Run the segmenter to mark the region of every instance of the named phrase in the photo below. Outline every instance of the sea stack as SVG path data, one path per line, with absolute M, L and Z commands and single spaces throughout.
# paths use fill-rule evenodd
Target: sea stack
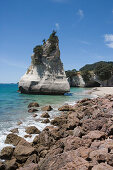
M 52 33 L 47 41 L 43 40 L 43 45 L 36 46 L 33 50 L 34 54 L 31 57 L 31 64 L 28 69 L 26 73 L 22 76 L 19 82 L 18 86 L 21 93 L 42 94 L 63 94 L 70 91 L 70 87 L 66 77 L 62 62 L 61 61 L 60 57 L 59 42 L 58 38 L 55 31 L 52 32 L 54 33 Z

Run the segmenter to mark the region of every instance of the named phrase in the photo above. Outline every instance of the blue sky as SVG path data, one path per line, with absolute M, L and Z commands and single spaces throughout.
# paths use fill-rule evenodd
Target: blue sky
M 113 61 L 113 0 L 0 0 L 0 83 L 16 82 L 20 80 L 18 79 L 23 75 L 30 64 L 31 61 L 30 56 L 31 56 L 33 47 L 37 45 L 42 43 L 42 40 L 48 38 L 53 29 L 56 29 L 60 40 L 61 59 L 64 65 L 64 70 L 73 69 L 78 69 L 88 63 L 96 62 L 102 60 L 109 61 Z

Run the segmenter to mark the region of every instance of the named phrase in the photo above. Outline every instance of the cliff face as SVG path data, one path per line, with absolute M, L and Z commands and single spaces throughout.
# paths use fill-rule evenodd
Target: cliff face
M 81 75 L 79 74 L 77 74 L 77 75 L 69 77 L 68 80 L 69 83 L 71 87 L 84 87 L 85 85 L 85 83 Z
M 18 84 L 20 93 L 25 93 L 44 94 L 63 94 L 70 91 L 70 87 L 66 77 L 65 72 L 63 68 L 63 65 L 60 58 L 60 54 L 58 37 L 54 35 L 51 34 L 52 38 L 51 39 L 46 41 L 42 46 L 38 46 L 34 48 L 34 53 L 31 57 L 31 64 L 27 71 L 21 79 L 20 78 L 19 85 Z
M 88 82 L 85 83 L 87 87 L 88 85 L 89 84 L 89 86 L 93 83 L 96 85 L 94 86 L 98 85 L 96 86 L 109 87 L 113 87 L 113 76 L 112 76 L 107 80 L 103 80 L 103 81 L 99 79 L 99 77 L 98 76 L 94 74 L 91 78 L 89 83 L 87 83 Z
M 70 85 L 70 87 L 100 87 L 98 86 L 107 87 L 113 87 L 113 76 L 112 76 L 107 80 L 103 80 L 105 81 L 100 80 L 98 76 L 93 73 L 88 81 L 84 81 L 84 80 L 81 74 L 77 74 L 76 76 L 72 76 L 68 78 L 68 81 Z

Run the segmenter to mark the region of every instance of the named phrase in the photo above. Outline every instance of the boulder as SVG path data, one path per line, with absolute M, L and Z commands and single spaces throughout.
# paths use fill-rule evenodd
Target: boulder
M 77 117 L 75 113 L 76 112 L 71 112 L 73 113 L 69 114 L 67 120 L 68 120 L 67 123 L 67 129 L 69 130 L 73 130 L 73 129 L 81 124 L 79 119 Z
M 13 128 L 15 129 L 9 130 L 13 133 L 19 133 L 18 128 Z
M 69 152 L 64 152 L 60 154 L 56 155 L 52 157 L 53 156 L 48 157 L 48 155 L 40 162 L 39 166 L 40 170 L 51 170 L 49 169 L 54 170 L 55 168 L 55 170 L 57 169 L 62 170 L 66 169 L 68 170 L 68 169 L 72 170 L 70 169 L 74 169 L 78 168 L 76 169 L 80 170 L 78 169 L 83 170 L 81 169 L 86 170 L 88 170 L 89 166 L 89 163 L 87 161 L 80 157 L 77 157 L 75 151 L 67 151 Z
M 28 108 L 33 107 L 39 107 L 39 104 L 37 102 L 33 102 L 29 104 L 28 107 Z
M 31 163 L 26 165 L 22 167 L 21 167 L 18 169 L 16 170 L 32 170 L 30 169 L 35 170 L 39 170 L 39 168 L 38 164 L 34 163 Z
M 102 149 L 95 150 L 91 152 L 90 151 L 89 157 L 92 161 L 92 163 L 93 161 L 96 165 L 97 163 L 106 162 L 108 158 L 108 149 L 106 148 L 100 148 Z
M 64 105 L 59 108 L 57 109 L 60 111 L 73 111 L 75 109 L 70 105 Z
M 83 142 L 81 138 L 72 136 L 68 136 L 68 137 L 62 139 L 62 141 L 64 144 L 64 151 L 76 150 L 77 149 L 82 146 L 84 146 Z
M 49 118 L 51 116 L 46 112 L 42 114 L 41 117 L 44 118 Z
M 14 155 L 17 160 L 22 163 L 23 163 L 27 160 L 30 155 L 35 153 L 36 152 L 34 148 L 31 146 L 17 145 L 14 151 Z
M 3 162 L 0 162 L 0 170 L 5 170 L 5 166 Z
M 36 46 L 33 51 L 34 51 L 34 53 L 31 57 L 31 64 L 30 66 L 26 72 L 21 78 L 18 84 L 19 90 L 22 93 L 41 94 L 59 94 L 63 95 L 65 93 L 70 91 L 70 87 L 66 77 L 65 72 L 63 68 L 63 65 L 60 58 L 59 41 L 57 36 L 52 33 L 49 38 L 44 44 L 40 46 Z
M 105 133 L 97 130 L 93 131 L 90 131 L 87 135 L 83 136 L 83 139 L 88 139 L 88 138 L 92 140 L 93 141 L 97 139 L 98 140 L 105 139 Z
M 34 108 L 32 108 L 27 111 L 30 113 L 37 112 L 38 110 Z
M 17 124 L 17 125 L 21 125 L 22 123 L 22 121 L 18 121 Z
M 52 109 L 53 108 L 49 105 L 47 106 L 45 106 L 40 109 L 43 111 L 51 111 Z
M 34 113 L 33 116 L 34 118 L 37 117 L 37 114 Z
M 92 150 L 91 148 L 83 147 L 84 146 L 78 148 L 78 150 L 77 148 L 75 152 L 78 157 L 81 157 L 85 159 L 85 160 L 89 160 L 89 155 Z
M 108 129 L 107 133 L 109 134 L 107 135 L 113 135 L 113 125 L 111 125 Z
M 8 146 L 4 148 L 1 150 L 0 158 L 3 159 L 10 159 L 11 158 L 13 154 L 14 148 L 10 147 L 12 146 Z
M 84 120 L 82 122 L 83 126 L 82 124 L 83 131 L 84 129 L 84 133 L 86 133 L 86 134 L 91 131 L 97 130 L 101 130 L 104 125 L 106 125 L 107 121 L 104 117 L 102 118 L 98 117 L 96 120 L 94 117 L 92 121 L 92 119 L 87 117 L 88 116 L 85 117 L 84 115 Z M 100 115 L 98 114 L 97 114 L 98 116 Z
M 16 170 L 18 167 L 18 165 L 15 158 L 12 159 L 5 162 L 5 164 L 6 170 Z
M 12 134 L 8 134 L 5 141 L 6 144 L 13 144 L 15 147 L 20 141 L 21 140 L 23 139 L 19 136 L 15 134 L 11 133 Z
M 26 140 L 22 138 L 23 139 L 19 141 L 18 145 L 23 145 L 24 146 L 31 147 L 33 145 L 27 141 Z
M 33 143 L 36 148 L 39 148 L 41 146 L 49 148 L 48 149 L 54 144 L 56 139 L 56 135 L 55 134 L 57 133 L 52 133 L 52 131 L 48 129 L 44 129 L 39 135 L 34 138 Z
M 58 117 L 54 118 L 51 122 L 52 125 L 57 126 L 62 126 L 62 125 L 67 123 L 67 119 L 64 119 L 66 118 L 59 116 L 61 117 Z
M 41 122 L 42 123 L 50 123 L 50 120 L 48 119 L 46 119 Z
M 27 134 L 39 134 L 40 132 L 40 130 L 34 126 L 29 126 L 31 127 L 27 127 L 25 131 Z
M 82 137 L 83 133 L 82 128 L 79 126 L 77 126 L 73 131 L 73 136 L 80 137 Z
M 113 170 L 113 167 L 109 165 L 106 163 L 101 163 L 97 165 L 96 165 L 91 169 L 93 170 Z
M 38 163 L 39 159 L 39 157 L 35 154 L 34 154 L 30 156 L 29 157 L 26 161 L 24 165 L 27 165 L 31 163 Z
M 25 135 L 24 138 L 29 138 L 27 137 L 31 138 L 33 136 L 29 134 L 30 135 Z

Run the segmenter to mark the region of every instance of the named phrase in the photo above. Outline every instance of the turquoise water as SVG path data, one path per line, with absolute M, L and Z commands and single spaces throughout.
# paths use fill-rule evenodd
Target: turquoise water
M 19 135 L 23 137 L 25 134 L 25 127 L 30 125 L 34 125 L 40 129 L 41 130 L 47 125 L 42 124 L 40 119 L 41 117 L 39 116 L 43 113 L 42 112 L 40 109 L 43 106 L 47 105 L 51 105 L 54 109 L 50 112 L 49 113 L 51 117 L 51 119 L 55 116 L 59 115 L 60 114 L 57 108 L 65 103 L 73 104 L 77 102 L 76 101 L 86 97 L 92 97 L 88 95 L 87 95 L 86 91 L 89 89 L 81 88 L 71 88 L 71 89 L 70 93 L 64 95 L 35 95 L 21 94 L 17 92 L 18 88 L 17 84 L 0 84 L 0 141 L 4 142 L 5 138 L 5 135 L 8 134 L 10 129 L 17 127 L 20 129 L 19 130 Z M 32 114 L 28 113 L 28 104 L 33 101 L 38 102 L 41 107 L 40 107 L 36 118 L 33 118 Z M 18 121 L 22 121 L 22 125 L 21 125 L 18 127 L 17 124 Z
M 48 104 L 53 106 L 54 107 L 58 107 L 63 104 L 66 103 L 71 103 L 76 102 L 76 101 L 85 97 L 86 97 L 86 93 L 83 93 L 88 89 L 82 88 L 71 88 L 71 89 L 70 93 L 63 95 L 65 96 L 47 95 L 35 95 L 21 94 L 17 92 L 18 88 L 17 84 L 0 84 L 0 131 L 3 127 L 4 129 L 4 123 L 6 128 L 11 126 L 11 123 L 15 121 L 23 120 L 24 119 L 28 116 L 28 111 L 27 113 L 28 108 L 27 107 L 29 103 L 34 101 L 38 102 L 40 106 L 48 105 Z M 87 96 L 88 98 L 88 95 Z

